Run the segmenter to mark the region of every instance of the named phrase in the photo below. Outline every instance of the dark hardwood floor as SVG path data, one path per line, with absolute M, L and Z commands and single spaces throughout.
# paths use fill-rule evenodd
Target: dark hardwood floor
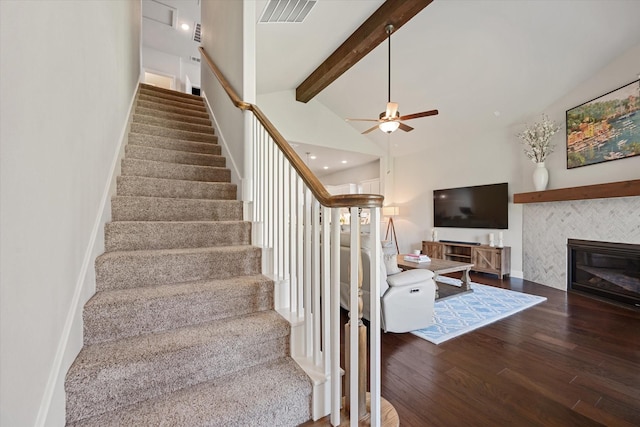
M 502 320 L 438 345 L 434 345 L 411 334 L 382 334 L 382 394 L 398 411 L 401 426 L 640 426 L 640 311 L 619 307 L 584 296 L 565 292 L 524 280 L 513 278 L 501 281 L 490 275 L 472 274 L 472 281 L 544 296 L 547 301 Z

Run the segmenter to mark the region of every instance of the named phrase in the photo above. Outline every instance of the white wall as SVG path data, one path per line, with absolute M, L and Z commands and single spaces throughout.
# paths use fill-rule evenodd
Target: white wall
M 330 174 L 324 175 L 319 180 L 326 185 L 338 185 L 350 183 L 358 183 L 365 180 L 375 179 L 380 177 L 380 160 L 375 160 L 375 161 Z
M 321 103 L 314 99 L 305 104 L 295 100 L 295 90 L 264 94 L 259 94 L 258 99 L 258 105 L 288 141 L 327 147 L 343 150 L 347 150 L 380 156 L 385 154 L 383 150 L 369 139 L 361 134 Z
M 433 223 L 433 190 L 447 188 L 508 182 L 510 199 L 509 208 L 509 229 L 504 231 L 504 244 L 512 247 L 512 275 L 522 276 L 522 206 L 511 203 L 513 194 L 521 187 L 519 165 L 514 159 L 519 155 L 519 145 L 513 142 L 512 132 L 508 129 L 501 129 L 485 135 L 479 135 L 472 143 L 455 141 L 431 141 L 429 151 L 394 158 L 395 174 L 394 205 L 401 206 L 401 215 L 394 222 L 401 252 L 417 249 L 421 249 L 421 240 L 430 240 Z M 497 235 L 497 230 L 473 229 L 437 228 L 439 239 L 480 242 L 488 245 L 488 233 L 493 232 Z
M 244 43 L 243 32 L 244 1 L 209 0 L 201 3 L 202 35 L 202 45 L 242 100 L 252 101 L 244 97 L 243 75 L 244 71 L 243 47 Z M 211 71 L 203 57 L 201 67 L 201 88 L 206 96 L 219 127 L 216 131 L 223 136 L 229 150 L 228 154 L 237 167 L 241 177 L 244 177 L 244 122 L 243 113 L 233 105 Z M 250 1 L 252 7 L 256 6 Z
M 513 193 L 534 191 L 531 177 L 535 166 L 524 154 L 519 140 L 515 135 L 523 129 L 523 124 L 517 125 L 505 124 L 503 128 L 489 134 L 479 135 L 472 141 L 461 143 L 457 141 L 429 141 L 430 151 L 394 158 L 395 203 L 401 206 L 402 216 L 394 220 L 401 252 L 420 248 L 421 240 L 429 240 L 433 221 L 432 191 L 436 189 L 503 182 L 508 182 L 511 202 Z M 554 136 L 556 150 L 546 162 L 550 175 L 549 189 L 635 179 L 640 178 L 640 157 L 636 157 L 569 170 L 566 167 L 564 130 Z M 578 85 L 568 94 L 559 96 L 559 100 L 543 111 L 554 120 L 564 125 L 566 110 L 634 80 L 640 70 L 640 44 L 612 62 L 600 72 Z M 504 244 L 512 247 L 512 274 L 520 277 L 523 273 L 523 206 L 509 203 L 509 229 L 504 232 Z M 439 239 L 488 242 L 487 234 L 495 230 L 440 228 L 438 232 Z M 532 122 L 540 119 L 538 115 L 531 118 Z
M 81 322 L 72 323 L 80 316 L 73 299 L 81 306 L 89 295 L 87 291 L 93 276 L 92 241 L 101 213 L 101 202 L 110 181 L 111 169 L 140 72 L 140 3 L 136 1 L 0 1 L 0 151 L 0 282 L 0 424 L 4 426 L 64 425 L 64 372 L 82 344 Z
M 164 52 L 159 51 L 148 46 L 142 46 L 142 63 L 143 67 L 146 71 L 174 77 L 175 79 L 175 85 L 174 89 L 182 92 L 186 91 L 186 82 L 188 77 L 192 86 L 200 87 L 200 66 L 190 62 L 181 57 Z
M 607 162 L 571 169 L 566 169 L 566 157 L 565 116 L 566 110 L 570 109 L 638 79 L 640 72 L 640 43 L 617 58 L 599 72 L 580 84 L 573 90 L 560 98 L 544 111 L 551 119 L 563 125 L 563 129 L 553 138 L 556 145 L 556 151 L 550 155 L 545 164 L 549 171 L 549 182 L 548 189 L 561 188 L 628 180 L 640 178 L 640 156 Z M 534 191 L 531 178 L 535 165 L 522 154 L 518 158 L 522 166 L 523 187 L 518 192 Z M 540 116 L 531 118 L 531 122 L 540 120 Z
M 172 89 L 180 91 L 182 86 L 181 81 L 180 57 L 156 50 L 147 46 L 142 46 L 142 66 L 146 71 L 163 75 L 173 77 L 175 85 Z

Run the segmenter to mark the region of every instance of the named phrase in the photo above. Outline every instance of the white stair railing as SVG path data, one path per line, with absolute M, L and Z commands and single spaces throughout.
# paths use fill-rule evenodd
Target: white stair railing
M 383 198 L 379 195 L 330 195 L 323 186 L 257 106 L 241 101 L 204 49 L 200 47 L 202 56 L 236 107 L 253 113 L 251 155 L 253 184 L 251 192 L 252 242 L 263 249 L 263 273 L 275 281 L 275 309 L 291 323 L 291 355 L 313 380 L 313 420 L 329 415 L 333 426 L 341 424 L 343 396 L 350 426 L 357 426 L 360 419 L 367 416 L 372 426 L 379 426 L 381 421 L 380 370 L 380 297 L 379 278 L 380 247 L 375 244 L 371 254 L 370 273 L 370 303 L 369 375 L 370 391 L 366 394 L 367 336 L 362 320 L 360 221 L 353 221 L 350 230 L 350 307 L 357 307 L 348 313 L 350 320 L 345 329 L 345 348 L 348 355 L 345 372 L 348 393 L 345 397 L 341 388 L 340 341 L 340 208 L 350 208 L 351 218 L 359 218 L 360 209 L 369 209 L 372 241 L 380 241 L 379 219 Z M 365 404 L 369 394 L 370 408 Z

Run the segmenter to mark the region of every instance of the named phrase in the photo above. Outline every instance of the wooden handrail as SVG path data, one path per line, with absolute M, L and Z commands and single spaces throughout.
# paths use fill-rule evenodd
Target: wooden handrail
M 286 140 L 266 116 L 256 105 L 242 101 L 203 47 L 198 47 L 205 60 L 234 105 L 243 111 L 248 110 L 252 111 L 255 116 L 271 137 L 311 191 L 320 204 L 326 207 L 382 207 L 384 197 L 380 195 L 368 194 L 356 194 L 330 195 L 325 187 L 302 160 L 289 144 Z

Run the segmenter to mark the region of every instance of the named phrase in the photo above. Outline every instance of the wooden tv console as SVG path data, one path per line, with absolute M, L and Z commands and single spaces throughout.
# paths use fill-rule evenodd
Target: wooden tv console
M 506 276 L 510 276 L 510 247 L 506 246 L 502 247 L 493 247 L 486 245 L 474 245 L 462 243 L 437 242 L 429 241 L 422 241 L 422 252 L 432 258 L 450 260 L 464 262 L 469 262 L 475 264 L 470 270 L 481 272 L 496 274 L 502 279 Z

